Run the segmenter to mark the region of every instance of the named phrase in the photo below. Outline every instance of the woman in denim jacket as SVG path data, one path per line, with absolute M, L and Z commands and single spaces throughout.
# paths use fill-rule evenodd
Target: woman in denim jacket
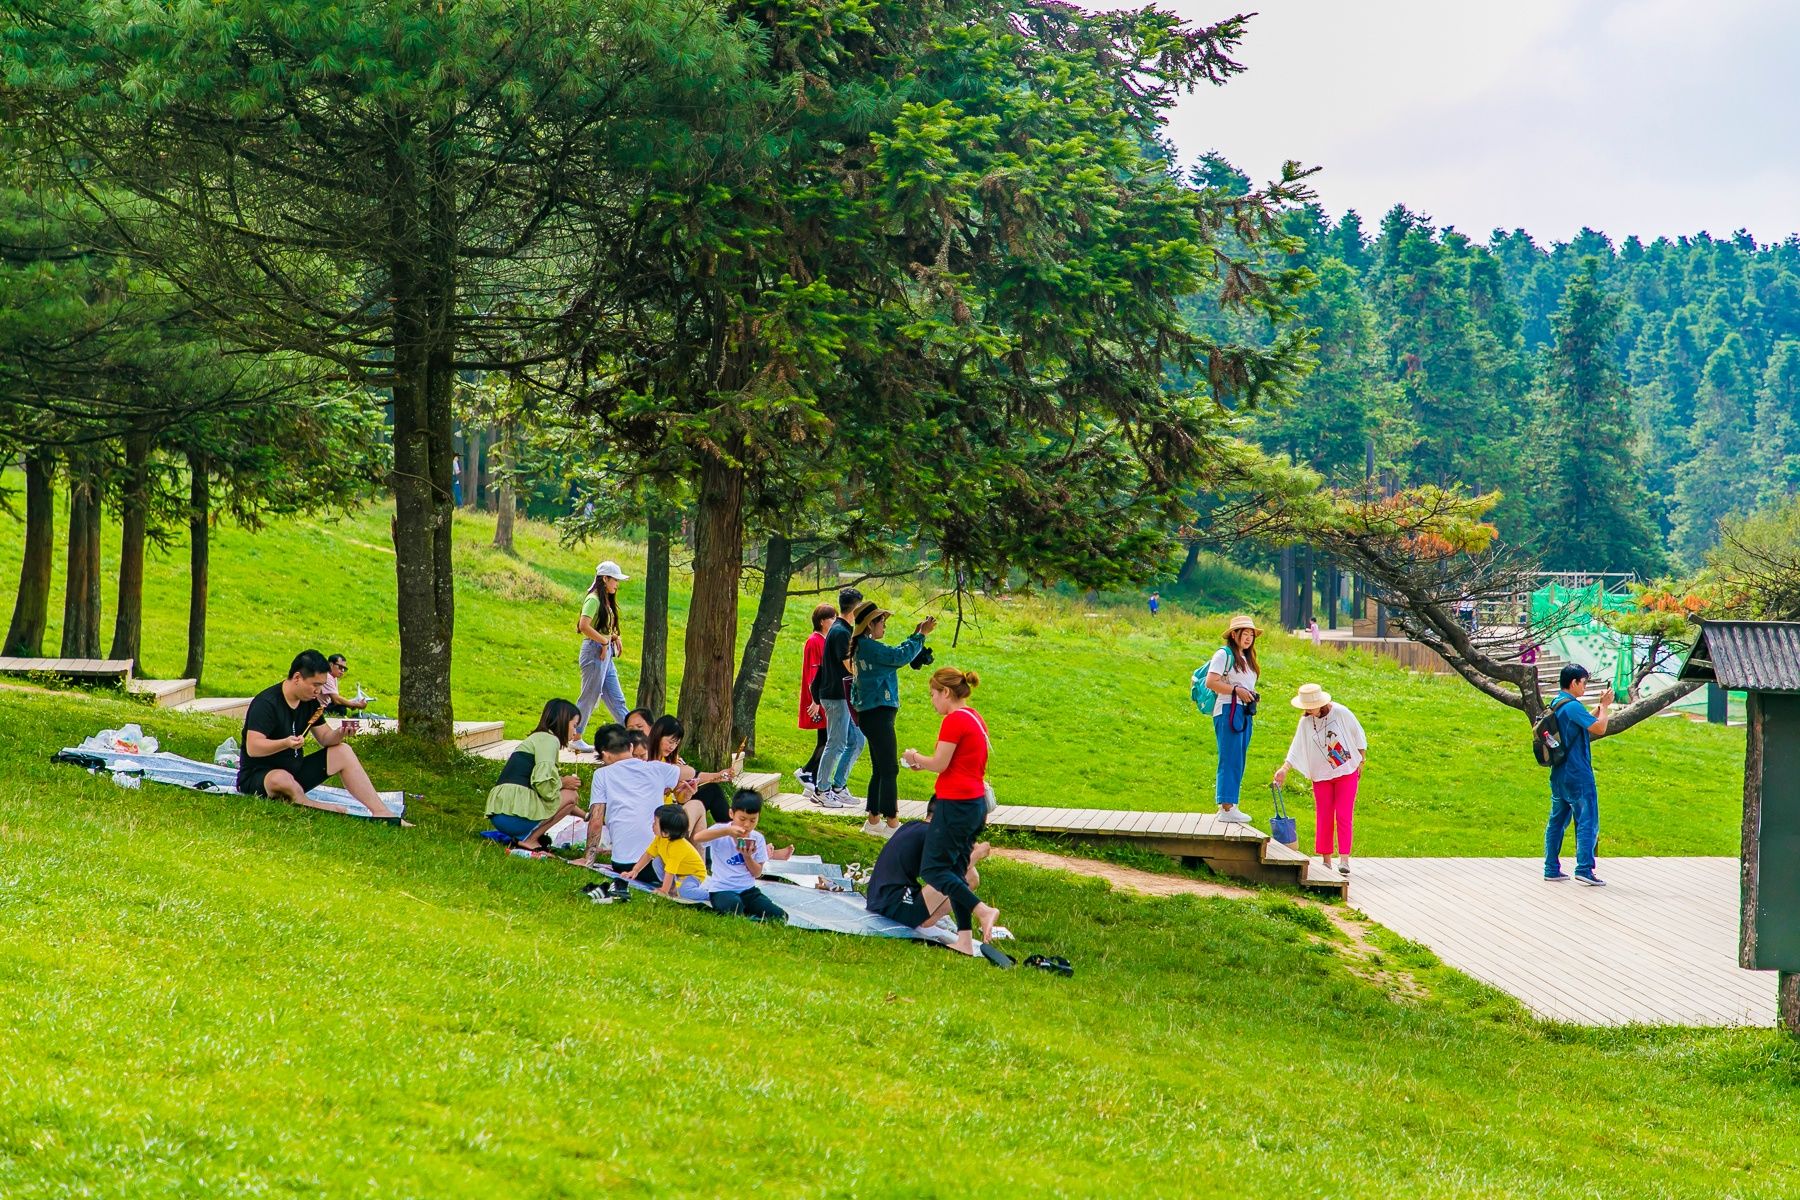
M 884 838 L 899 826 L 897 811 L 897 781 L 899 761 L 895 724 L 899 705 L 898 667 L 909 665 L 924 647 L 925 639 L 937 625 L 934 617 L 923 620 L 909 638 L 891 647 L 882 641 L 891 612 L 867 601 L 855 609 L 850 653 L 851 697 L 859 728 L 866 738 L 872 771 L 866 802 L 867 816 L 863 831 Z

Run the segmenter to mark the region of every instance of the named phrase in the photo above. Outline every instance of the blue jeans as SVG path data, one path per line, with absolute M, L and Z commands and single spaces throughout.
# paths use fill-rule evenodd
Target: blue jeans
M 1245 714 L 1242 704 L 1226 703 L 1215 711 L 1214 724 L 1218 755 L 1215 789 L 1215 804 L 1238 805 L 1255 718 Z
M 1575 826 L 1576 856 L 1576 872 L 1581 875 L 1594 873 L 1598 828 L 1597 790 L 1591 780 L 1556 780 L 1553 775 L 1551 783 L 1552 801 L 1545 834 L 1545 876 L 1552 877 L 1561 874 L 1560 853 L 1566 829 L 1572 819 Z
M 622 722 L 628 711 L 615 663 L 611 656 L 609 645 L 603 649 L 599 643 L 584 637 L 578 659 L 582 685 L 577 704 L 580 719 L 577 736 L 585 739 L 589 720 L 602 698 L 615 722 Z
M 845 787 L 851 770 L 866 741 L 865 736 L 853 721 L 848 701 L 844 699 L 823 699 L 821 703 L 827 723 L 827 739 L 825 749 L 820 758 L 815 777 L 819 789 Z

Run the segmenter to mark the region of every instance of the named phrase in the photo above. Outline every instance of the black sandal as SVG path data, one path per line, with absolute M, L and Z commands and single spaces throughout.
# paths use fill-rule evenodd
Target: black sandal
M 1064 977 L 1072 977 L 1074 972 L 1072 966 L 1067 959 L 1059 956 L 1047 956 L 1039 954 L 1034 954 L 1027 957 L 1024 961 L 1024 965 L 1040 969 Z

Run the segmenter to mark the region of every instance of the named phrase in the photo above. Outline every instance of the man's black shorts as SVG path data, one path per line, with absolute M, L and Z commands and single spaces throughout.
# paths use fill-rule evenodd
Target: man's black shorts
M 271 768 L 271 770 L 286 770 L 294 777 L 303 792 L 309 792 L 324 783 L 331 775 L 327 765 L 327 749 L 321 748 L 305 756 L 296 764 Z M 243 781 L 240 791 L 250 795 L 266 795 L 264 779 L 269 772 L 265 771 Z
M 930 916 L 930 910 L 923 899 L 920 888 L 908 887 L 903 890 L 900 897 L 882 908 L 870 910 L 904 925 L 915 928 L 923 924 Z

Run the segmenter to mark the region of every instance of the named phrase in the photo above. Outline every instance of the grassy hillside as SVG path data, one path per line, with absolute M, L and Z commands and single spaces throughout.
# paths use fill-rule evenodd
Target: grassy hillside
M 1004 803 L 1161 809 L 1210 809 L 1214 756 L 1211 729 L 1189 702 L 1189 673 L 1217 647 L 1222 620 L 1168 610 L 1154 619 L 1137 603 L 1088 607 L 1075 599 L 986 600 L 953 649 L 948 620 L 935 638 L 939 662 L 977 668 L 985 680 L 977 699 L 995 734 L 995 786 Z M 1259 819 L 1269 811 L 1265 783 L 1284 752 L 1294 724 L 1284 699 L 1302 681 L 1317 681 L 1360 714 L 1372 738 L 1371 761 L 1358 808 L 1358 853 L 1411 855 L 1536 854 L 1547 804 L 1547 776 L 1529 760 L 1524 720 L 1453 679 L 1413 676 L 1388 662 L 1324 651 L 1278 633 L 1262 648 L 1268 703 L 1252 747 L 1244 799 Z M 379 506 L 338 522 L 297 521 L 254 535 L 222 528 L 215 542 L 206 694 L 245 696 L 279 678 L 295 650 L 308 645 L 349 655 L 351 674 L 391 706 L 397 680 L 394 580 L 388 509 Z M 628 700 L 635 690 L 643 551 L 626 542 L 562 549 L 548 526 L 523 524 L 516 561 L 491 552 L 492 519 L 463 515 L 456 526 L 459 577 L 454 692 L 458 717 L 504 720 L 514 737 L 527 732 L 546 698 L 577 693 L 575 610 L 598 557 L 616 557 L 635 578 L 621 592 L 628 637 L 623 672 Z M 1602 854 L 1735 853 L 1742 777 L 1743 733 L 1670 719 L 1655 720 L 1595 749 L 1602 792 Z M 792 600 L 759 720 L 758 766 L 789 771 L 809 754 L 812 735 L 796 729 L 798 666 L 811 596 Z M 152 674 L 175 675 L 185 654 L 186 548 L 179 540 L 149 558 L 144 658 Z M 921 677 L 903 672 L 902 744 L 930 748 L 937 729 Z M 688 585 L 679 576 L 672 604 L 671 688 L 678 684 Z M 0 581 L 15 581 L 23 529 L 0 517 Z M 879 592 L 906 627 L 928 611 L 921 593 Z M 902 796 L 926 798 L 930 778 L 902 771 Z M 1301 845 L 1310 847 L 1310 803 L 1301 803 Z M 740 608 L 746 631 L 755 597 L 745 595 Z
M 1289 900 L 1135 899 L 1060 873 L 994 862 L 984 888 L 1029 949 L 1065 954 L 1078 965 L 1074 979 L 996 970 L 921 946 L 752 926 L 652 901 L 599 909 L 581 900 L 571 868 L 508 858 L 471 837 L 491 764 L 431 757 L 392 738 L 364 743 L 378 776 L 405 777 L 424 794 L 408 832 L 236 797 L 134 790 L 46 761 L 42 750 L 139 714 L 125 703 L 0 691 L 0 1003 L 10 1015 L 0 1097 L 0 1195 L 174 1197 L 742 1196 L 772 1188 L 793 1196 L 1563 1197 L 1573 1195 L 1782 1197 L 1800 1190 L 1800 1056 L 1774 1032 L 1583 1032 L 1535 1024 L 1507 1001 L 1387 939 L 1377 982 L 1353 971 L 1328 923 Z M 867 843 L 775 813 L 775 832 L 837 857 L 866 856 Z M 158 722 L 172 749 L 203 755 L 230 729 L 224 721 L 188 718 Z

